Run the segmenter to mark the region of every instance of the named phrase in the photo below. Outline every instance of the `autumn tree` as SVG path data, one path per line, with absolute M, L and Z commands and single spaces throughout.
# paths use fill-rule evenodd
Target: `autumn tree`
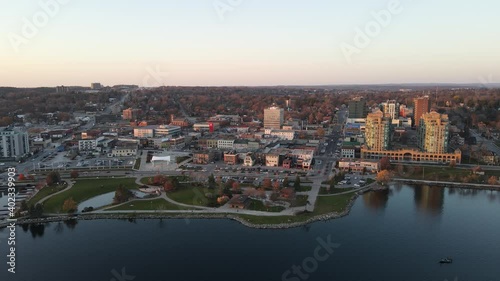
M 386 170 L 383 170 L 379 172 L 376 177 L 377 182 L 381 183 L 382 184 L 387 184 L 391 179 L 391 175 L 390 171 Z
M 163 175 L 155 175 L 154 177 L 149 179 L 149 182 L 151 185 L 160 186 L 164 185 L 167 180 L 167 177 Z
M 270 189 L 272 187 L 272 183 L 270 178 L 265 178 L 262 183 L 262 188 L 266 189 Z
M 323 128 L 318 128 L 316 132 L 316 134 L 319 138 L 323 138 L 325 135 L 325 129 Z
M 240 192 L 240 185 L 238 181 L 234 181 L 232 185 L 232 191 L 233 193 L 237 193 Z
M 381 157 L 380 164 L 381 170 L 391 170 L 391 168 L 390 159 L 387 157 L 383 157 L 382 159 Z
M 279 191 L 280 189 L 280 185 L 279 181 L 274 181 L 272 185 L 274 191 Z
M 75 179 L 79 177 L 79 172 L 75 170 L 73 170 L 72 172 L 71 170 L 70 177 L 73 179 Z
M 74 198 L 70 198 L 66 200 L 65 200 L 63 204 L 62 210 L 65 212 L 69 213 L 73 213 L 77 211 L 77 203 L 72 199 Z
M 168 182 L 165 182 L 163 186 L 164 190 L 164 191 L 169 192 L 174 191 L 175 189 L 175 188 L 171 181 L 166 181 Z
M 116 189 L 114 199 L 113 197 L 113 202 L 114 204 L 118 204 L 126 202 L 135 195 L 131 192 L 131 191 L 127 189 L 122 185 L 121 185 Z
M 488 184 L 493 185 L 497 185 L 498 183 L 498 177 L 494 176 L 491 176 L 488 180 Z

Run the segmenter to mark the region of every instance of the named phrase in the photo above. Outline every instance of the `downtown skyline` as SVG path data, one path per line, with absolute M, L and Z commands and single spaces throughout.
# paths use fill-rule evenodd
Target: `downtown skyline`
M 41 0 L 43 1 L 3 2 L 5 8 L 0 11 L 2 38 L 0 42 L 0 86 L 30 87 L 66 85 L 87 85 L 91 82 L 100 82 L 104 85 L 135 84 L 143 86 L 255 86 L 411 83 L 500 83 L 500 75 L 496 67 L 500 61 L 500 54 L 496 49 L 500 39 L 497 35 L 500 19 L 494 16 L 500 4 L 489 0 L 467 3 L 444 1 L 436 3 L 405 0 L 397 1 L 360 1 L 356 3 L 346 3 L 338 1 L 317 1 L 313 4 L 302 1 L 270 1 L 246 0 L 166 1 L 162 3 L 142 3 L 138 1 L 117 1 Z

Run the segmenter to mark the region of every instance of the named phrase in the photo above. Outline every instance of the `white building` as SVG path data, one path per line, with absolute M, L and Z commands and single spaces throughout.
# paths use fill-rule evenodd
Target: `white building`
M 255 164 L 255 160 L 253 156 L 251 154 L 247 154 L 244 159 L 244 164 L 242 165 L 250 167 L 254 165 Z
M 386 102 L 384 102 L 381 104 L 383 109 L 384 117 L 392 118 L 393 120 L 398 118 L 399 116 L 399 103 L 398 103 L 394 100 L 389 100 Z
M 353 147 L 343 147 L 341 151 L 341 157 L 344 158 L 355 158 L 355 148 Z
M 221 139 L 217 141 L 217 148 L 220 149 L 230 149 L 230 150 L 234 149 L 234 146 L 235 140 L 223 140 Z
M 139 138 L 144 138 L 165 137 L 163 138 L 170 137 L 176 137 L 180 135 L 181 131 L 181 127 L 178 126 L 162 125 L 157 126 L 153 125 L 149 125 L 151 126 L 147 126 L 134 128 L 134 137 Z
M 136 156 L 137 154 L 137 147 L 115 147 L 108 153 L 108 157 L 127 157 Z
M 13 128 L 8 128 L 4 127 L 0 129 L 0 157 L 7 158 L 14 158 L 22 156 L 29 153 L 29 141 L 27 133 Z
M 283 130 L 269 129 L 265 129 L 265 134 L 274 137 L 276 137 L 283 140 L 293 140 L 295 137 L 295 131 L 291 130 Z
M 78 144 L 79 150 L 80 151 L 94 151 L 97 147 L 97 140 L 95 139 L 85 139 L 83 140 L 79 140 Z

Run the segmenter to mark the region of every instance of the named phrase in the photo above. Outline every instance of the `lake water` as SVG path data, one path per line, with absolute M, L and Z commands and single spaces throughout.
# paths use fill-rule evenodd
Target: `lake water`
M 108 192 L 110 193 L 103 194 L 89 199 L 85 201 L 80 203 L 78 206 L 78 211 L 81 212 L 84 208 L 88 207 L 92 207 L 95 209 L 112 204 L 114 196 L 115 196 L 115 192 Z M 149 194 L 136 190 L 132 190 L 133 194 L 134 193 L 137 198 L 142 198 Z
M 231 220 L 139 220 L 130 222 L 125 220 L 80 221 L 76 223 L 54 223 L 38 226 L 17 227 L 17 272 L 14 276 L 6 272 L 6 257 L 5 229 L 0 231 L 1 263 L 0 280 L 102 281 L 210 280 L 295 280 L 418 281 L 467 281 L 487 281 L 500 280 L 500 192 L 421 187 L 396 186 L 387 192 L 369 193 L 357 199 L 349 216 L 336 220 L 314 223 L 304 227 L 282 230 L 254 230 Z M 329 238 L 335 245 L 330 255 L 322 246 Z M 455 258 L 452 264 L 440 265 L 437 260 L 449 256 Z M 300 272 L 294 273 L 294 265 L 301 266 Z

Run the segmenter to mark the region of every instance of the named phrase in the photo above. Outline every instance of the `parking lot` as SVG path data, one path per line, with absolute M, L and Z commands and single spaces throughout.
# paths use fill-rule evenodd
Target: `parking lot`
M 135 158 L 131 157 L 117 158 L 111 158 L 104 156 L 84 156 L 86 155 L 77 156 L 72 160 L 67 157 L 65 152 L 55 152 L 49 152 L 43 153 L 41 157 L 32 161 L 32 167 L 34 170 L 47 169 L 58 169 L 65 170 L 70 169 L 93 168 L 112 168 L 129 167 L 134 165 Z

